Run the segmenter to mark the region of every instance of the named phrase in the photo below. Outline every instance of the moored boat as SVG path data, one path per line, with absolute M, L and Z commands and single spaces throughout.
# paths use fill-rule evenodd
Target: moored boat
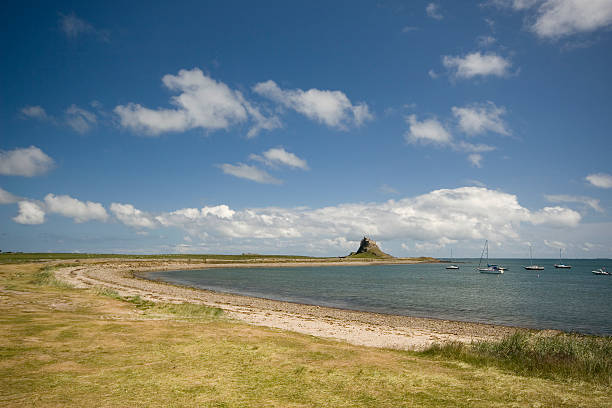
M 455 270 L 460 268 L 456 265 L 452 264 L 452 265 L 445 266 L 447 270 Z M 453 262 L 453 258 L 452 247 L 451 250 L 451 262 Z
M 533 264 L 532 255 L 532 247 L 531 245 L 529 246 L 530 252 L 530 260 L 531 264 L 527 266 L 524 266 L 524 269 L 529 270 L 544 270 L 544 267 L 539 265 Z
M 480 258 L 478 267 L 476 268 L 480 273 L 491 274 L 503 274 L 505 269 L 497 265 L 491 264 L 488 263 L 488 240 L 485 240 L 485 244 Z M 487 268 L 481 267 L 483 257 L 486 257 L 487 264 Z
M 561 249 L 559 249 L 559 262 L 558 264 L 554 264 L 554 267 L 560 269 L 571 269 L 571 265 L 566 265 L 561 262 Z
M 592 273 L 596 275 L 610 275 L 610 272 L 608 272 L 605 266 L 596 270 L 593 270 Z

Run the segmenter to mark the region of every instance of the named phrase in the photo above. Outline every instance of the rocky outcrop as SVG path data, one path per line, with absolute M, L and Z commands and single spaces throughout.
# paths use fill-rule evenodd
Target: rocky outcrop
M 383 252 L 378 246 L 375 241 L 374 241 L 369 238 L 364 236 L 364 237 L 361 241 L 360 246 L 357 252 L 353 252 L 348 256 L 357 256 L 363 254 L 360 256 L 365 256 L 369 255 L 373 257 L 386 258 L 393 258 L 392 256 Z

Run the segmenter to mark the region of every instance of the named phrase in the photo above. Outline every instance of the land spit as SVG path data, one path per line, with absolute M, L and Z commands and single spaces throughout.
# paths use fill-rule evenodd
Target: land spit
M 353 344 L 394 349 L 417 350 L 425 348 L 433 343 L 456 341 L 467 343 L 477 341 L 498 339 L 520 329 L 506 326 L 412 317 L 365 312 L 271 300 L 179 286 L 153 280 L 154 275 L 146 272 L 176 270 L 239 267 L 285 267 L 346 265 L 399 264 L 420 263 L 409 259 L 398 259 L 370 261 L 326 261 L 322 262 L 301 260 L 273 262 L 268 261 L 241 263 L 215 263 L 174 260 L 91 260 L 78 262 L 71 266 L 64 265 L 55 272 L 56 277 L 78 288 L 91 288 L 102 287 L 115 290 L 122 296 L 137 296 L 150 301 L 177 303 L 194 303 L 221 308 L 228 317 L 252 324 L 297 332 L 321 337 L 339 339 Z

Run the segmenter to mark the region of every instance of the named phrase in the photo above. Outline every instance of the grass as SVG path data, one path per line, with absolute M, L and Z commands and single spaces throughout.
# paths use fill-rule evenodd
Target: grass
M 211 260 L 215 260 L 244 261 L 260 259 L 277 259 L 281 260 L 302 259 L 327 259 L 323 258 L 304 256 L 285 255 L 233 254 L 224 255 L 222 254 L 166 254 L 144 255 L 116 254 L 97 254 L 75 253 L 32 253 L 10 252 L 0 253 L 0 264 L 5 263 L 23 263 L 39 261 L 60 260 L 76 260 L 99 259 L 148 259 L 152 260 L 161 259 L 180 259 L 200 261 Z
M 96 288 L 95 292 L 100 295 L 132 304 L 139 310 L 151 315 L 171 315 L 183 318 L 195 318 L 199 319 L 208 318 L 220 318 L 223 313 L 222 309 L 199 304 L 187 303 L 178 303 L 156 302 L 144 299 L 139 296 L 133 296 L 123 297 L 115 290 L 107 288 Z
M 422 354 L 426 356 L 438 356 L 457 360 L 480 366 L 496 366 L 523 375 L 562 380 L 576 380 L 603 384 L 608 386 L 612 385 L 612 338 L 563 333 L 545 336 L 535 333 L 519 331 L 498 341 L 484 341 L 471 344 L 453 343 L 432 346 Z
M 584 380 L 572 375 L 561 377 L 530 373 L 498 363 L 501 356 L 527 349 L 521 337 L 485 351 L 491 356 L 478 356 L 471 359 L 444 352 L 415 353 L 364 347 L 284 331 L 253 326 L 231 321 L 208 308 L 187 304 L 161 304 L 134 297 L 124 297 L 109 289 L 88 290 L 57 286 L 51 268 L 43 270 L 36 264 L 0 265 L 0 406 L 21 407 L 31 406 L 62 407 L 95 405 L 102 407 L 128 406 L 243 407 L 488 407 L 524 406 L 559 407 L 596 407 L 609 405 L 612 395 L 609 385 Z M 600 355 L 605 359 L 605 347 Z
M 65 260 L 78 261 L 109 259 L 114 259 L 118 260 L 125 259 L 151 260 L 168 259 L 198 262 L 221 263 L 252 262 L 262 261 L 267 262 L 288 262 L 309 260 L 320 262 L 328 262 L 337 261 L 342 258 L 334 257 L 317 257 L 290 255 L 232 254 L 167 254 L 145 255 L 113 254 L 94 254 L 72 253 L 22 253 L 4 252 L 0 254 L 0 264 L 12 264 L 38 262 L 57 261 Z M 369 253 L 364 253 L 344 257 L 345 260 L 358 259 L 394 259 L 379 256 Z M 424 257 L 419 257 L 415 258 L 395 258 L 398 259 L 411 259 L 424 262 L 436 262 L 436 258 Z
M 39 286 L 51 286 L 62 289 L 67 289 L 72 287 L 68 283 L 58 280 L 54 275 L 53 270 L 54 270 L 65 265 L 60 264 L 58 265 L 50 265 L 40 268 L 34 276 L 32 283 Z

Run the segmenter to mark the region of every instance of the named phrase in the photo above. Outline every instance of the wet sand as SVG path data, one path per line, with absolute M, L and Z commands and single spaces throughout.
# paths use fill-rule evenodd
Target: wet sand
M 223 309 L 226 316 L 251 324 L 298 332 L 305 334 L 342 340 L 353 344 L 396 349 L 415 350 L 422 349 L 434 343 L 453 341 L 467 342 L 496 339 L 515 332 L 517 328 L 504 326 L 373 313 L 294 303 L 223 293 L 173 285 L 152 280 L 155 276 L 146 272 L 191 269 L 240 267 L 271 267 L 348 265 L 347 261 L 328 261 L 322 262 L 297 260 L 293 261 L 244 263 L 239 262 L 214 263 L 174 260 L 104 260 L 77 263 L 73 266 L 60 268 L 55 272 L 56 277 L 80 288 L 105 287 L 113 289 L 123 296 L 133 296 L 138 295 L 147 300 L 178 303 L 185 302 L 202 304 Z M 413 260 L 394 260 L 376 262 L 376 264 L 387 263 L 419 263 Z M 372 262 L 350 261 L 350 265 L 368 265 Z

